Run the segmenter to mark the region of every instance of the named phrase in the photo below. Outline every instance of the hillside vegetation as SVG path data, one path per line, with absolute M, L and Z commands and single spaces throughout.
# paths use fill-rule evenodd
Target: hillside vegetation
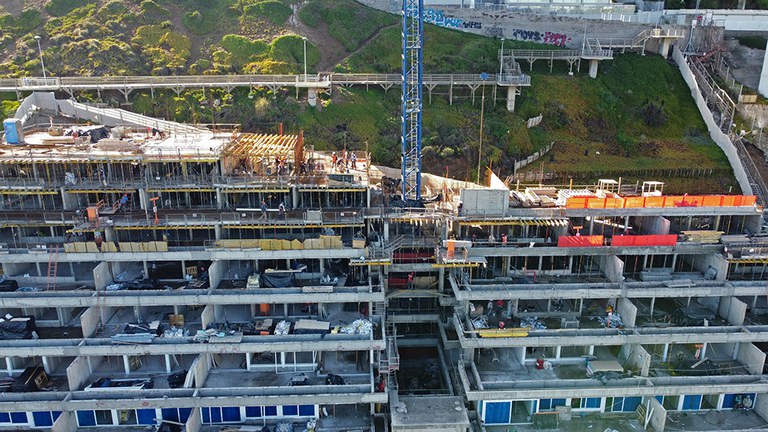
M 304 73 L 304 36 L 307 40 L 308 73 L 333 70 L 348 72 L 399 72 L 400 40 L 399 17 L 368 8 L 350 0 L 175 0 L 112 1 L 44 0 L 42 8 L 16 0 L 11 0 L 0 11 L 0 76 L 41 76 L 35 35 L 40 35 L 49 75 L 154 75 L 250 73 Z M 505 176 L 511 175 L 513 163 L 554 141 L 553 151 L 525 169 L 552 177 L 555 182 L 587 182 L 606 175 L 669 181 L 668 192 L 728 191 L 735 183 L 724 155 L 707 137 L 704 125 L 677 68 L 658 56 L 623 55 L 601 64 L 597 80 L 586 77 L 584 70 L 570 77 L 565 66 L 556 64 L 551 74 L 547 64 L 536 64 L 532 73 L 532 86 L 522 89 L 515 114 L 505 111 L 505 89 L 500 88 L 495 101 L 492 84 L 476 90 L 474 101 L 468 88 L 454 87 L 452 105 L 446 88 L 435 88 L 430 101 L 425 90 L 424 127 L 424 164 L 426 171 L 474 180 L 480 143 L 480 110 L 484 92 L 483 163 Z M 288 132 L 304 128 L 306 139 L 318 149 L 370 149 L 375 162 L 399 166 L 399 86 L 385 90 L 335 88 L 332 94 L 320 94 L 319 108 L 308 108 L 304 91 L 297 100 L 295 90 L 237 89 L 230 94 L 222 90 L 192 90 L 177 95 L 171 91 L 132 92 L 133 109 L 147 114 L 189 122 L 241 123 L 247 131 L 277 131 L 280 122 Z M 426 26 L 424 61 L 426 73 L 493 73 L 498 67 L 499 40 Z M 10 115 L 15 107 L 15 95 L 6 95 L 1 114 Z M 118 105 L 121 95 L 102 92 L 102 101 Z M 528 130 L 525 120 L 542 114 L 542 125 Z M 552 47 L 506 41 L 505 47 Z M 80 92 L 76 97 L 95 101 L 96 93 Z M 705 174 L 691 172 L 691 168 L 706 169 Z

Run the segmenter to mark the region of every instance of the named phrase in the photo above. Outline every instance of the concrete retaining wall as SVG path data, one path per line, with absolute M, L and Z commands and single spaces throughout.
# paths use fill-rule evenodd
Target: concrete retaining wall
M 560 16 L 541 15 L 502 10 L 471 9 L 444 5 L 432 7 L 425 5 L 425 21 L 436 26 L 497 38 L 534 42 L 570 48 L 581 48 L 585 33 L 590 38 L 633 38 L 645 29 L 653 26 L 647 24 L 585 19 Z M 402 3 L 377 0 L 358 0 L 362 4 L 400 16 Z
M 106 286 L 113 282 L 113 277 L 111 271 L 110 263 L 106 262 L 102 262 L 96 266 L 93 271 L 94 279 L 95 290 L 100 291 L 105 290 Z
M 748 343 L 741 343 L 738 352 L 736 359 L 742 363 L 749 371 L 752 375 L 762 375 L 766 358 L 766 354 L 752 343 L 746 342 Z
M 599 265 L 605 276 L 610 282 L 619 283 L 623 281 L 624 262 L 621 259 L 614 255 L 604 256 L 599 258 Z
M 103 357 L 99 356 L 94 356 L 90 357 L 90 363 L 88 357 L 84 356 L 79 356 L 67 367 L 66 372 L 70 391 L 75 391 L 80 389 L 87 381 L 93 370 L 95 370 L 103 362 Z
M 619 313 L 623 322 L 626 327 L 631 328 L 635 327 L 637 314 L 637 306 L 632 303 L 632 301 L 626 298 L 620 298 L 617 303 L 616 311 Z
M 206 305 L 201 313 L 201 326 L 204 331 L 210 324 L 215 323 L 214 310 L 214 305 Z
M 624 360 L 624 364 L 625 368 L 631 368 L 640 370 L 640 376 L 647 377 L 648 375 L 651 363 L 651 355 L 640 345 L 622 345 L 620 350 L 619 357 Z
M 202 425 L 202 421 L 199 407 L 195 407 L 192 411 L 186 423 L 184 428 L 185 432 L 200 432 Z
M 748 305 L 735 297 L 722 297 L 716 312 L 728 321 L 731 325 L 740 326 L 744 323 L 747 306 Z
M 667 416 L 667 410 L 663 407 L 659 401 L 652 397 L 650 398 L 645 398 L 643 402 L 647 407 L 650 418 L 648 425 L 651 431 L 661 432 L 665 429 L 665 425 Z
M 710 254 L 712 255 L 687 255 L 683 256 L 684 261 L 690 264 L 692 264 L 695 269 L 703 274 L 711 267 L 715 269 L 717 272 L 715 280 L 720 281 L 725 281 L 728 267 L 728 263 L 726 259 L 720 255 Z
M 202 388 L 204 384 L 212 365 L 211 354 L 200 354 L 193 362 L 190 368 L 189 373 L 193 374 L 194 378 L 194 384 L 195 388 Z
M 217 288 L 222 279 L 223 267 L 221 261 L 217 260 L 212 262 L 208 269 L 209 280 L 210 288 L 213 289 Z
M 681 51 L 676 47 L 673 48 L 673 59 L 677 64 L 684 79 L 690 88 L 692 96 L 707 126 L 710 136 L 726 155 L 732 168 L 743 193 L 751 196 L 753 192 L 748 180 L 745 170 L 739 158 L 735 147 L 727 135 L 722 132 L 715 121 L 712 113 L 707 106 L 704 98 L 693 75 Z
M 54 422 L 51 428 L 51 432 L 75 432 L 77 429 L 77 423 L 75 418 L 75 414 L 71 412 L 62 412 L 58 418 Z

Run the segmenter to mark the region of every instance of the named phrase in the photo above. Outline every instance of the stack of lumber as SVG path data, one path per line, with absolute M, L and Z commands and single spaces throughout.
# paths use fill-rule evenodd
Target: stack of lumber
M 706 230 L 699 230 L 695 231 L 681 231 L 687 241 L 705 244 L 710 244 L 719 243 L 722 235 L 724 232 L 722 231 Z

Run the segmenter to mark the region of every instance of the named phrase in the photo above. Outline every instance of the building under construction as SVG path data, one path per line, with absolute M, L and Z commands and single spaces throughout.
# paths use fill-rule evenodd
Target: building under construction
M 372 166 L 364 152 L 313 150 L 311 136 L 242 134 L 234 127 L 203 128 L 144 117 L 126 111 L 89 106 L 38 92 L 23 102 L 14 120 L 7 121 L 0 156 L 0 262 L 4 276 L 0 286 L 0 353 L 7 367 L 0 385 L 0 428 L 71 431 L 89 429 L 219 431 L 395 431 L 618 430 L 755 430 L 768 423 L 768 381 L 764 376 L 768 338 L 768 238 L 763 237 L 763 212 L 751 195 L 666 196 L 660 182 L 626 185 L 606 179 L 589 188 L 510 187 L 492 175 L 490 187 L 423 175 L 423 208 L 392 206 L 398 170 Z

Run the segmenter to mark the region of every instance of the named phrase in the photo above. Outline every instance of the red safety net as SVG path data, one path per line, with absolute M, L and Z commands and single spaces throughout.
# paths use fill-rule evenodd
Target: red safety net
M 675 246 L 677 241 L 677 235 L 673 234 L 667 235 L 621 235 L 612 237 L 611 245 L 615 246 Z
M 582 197 L 572 197 L 567 199 L 566 204 L 566 208 L 643 208 L 693 207 L 730 207 L 755 206 L 756 202 L 756 196 L 730 195 L 701 195 L 693 196 L 685 195 L 683 196 L 659 196 L 616 198 Z
M 593 236 L 560 236 L 558 239 L 558 247 L 593 247 L 602 246 L 604 238 L 602 235 L 597 235 Z

